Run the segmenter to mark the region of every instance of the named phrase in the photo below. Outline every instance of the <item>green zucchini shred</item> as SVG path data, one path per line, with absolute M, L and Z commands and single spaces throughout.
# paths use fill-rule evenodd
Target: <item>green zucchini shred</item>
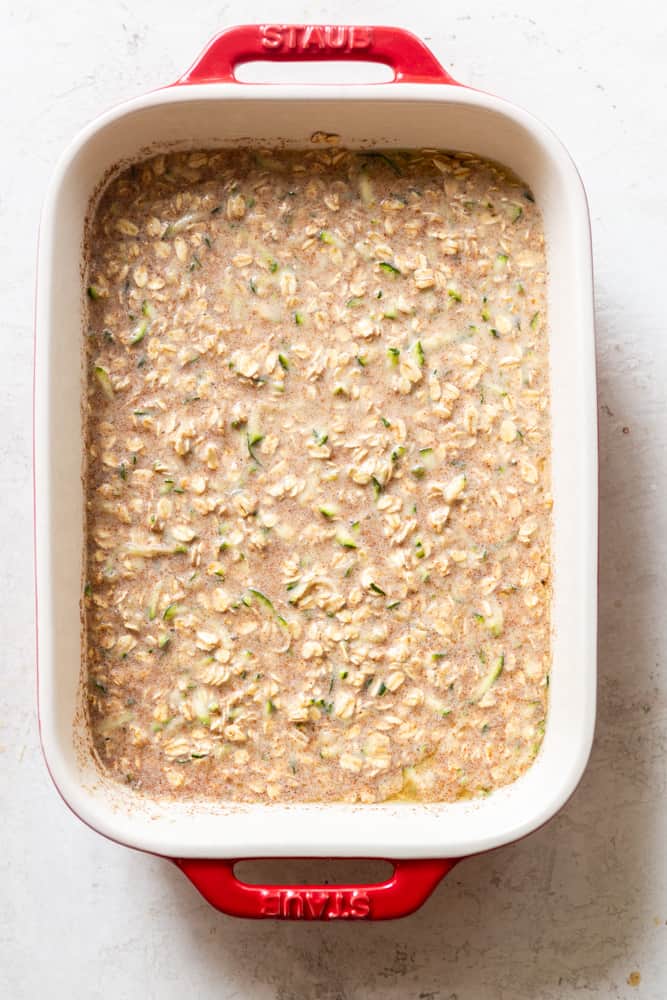
M 472 701 L 480 701 L 502 674 L 505 660 L 504 654 L 501 654 L 494 662 L 481 682 Z
M 425 363 L 425 356 L 424 352 L 423 347 L 420 340 L 415 342 L 414 348 L 414 352 L 418 363 L 420 367 L 423 367 Z
M 134 346 L 143 340 L 148 328 L 148 320 L 144 319 L 136 326 L 129 341 L 130 345 Z
M 94 366 L 94 372 L 96 379 L 103 394 L 109 401 L 113 401 L 114 397 L 114 391 L 108 371 L 103 366 Z

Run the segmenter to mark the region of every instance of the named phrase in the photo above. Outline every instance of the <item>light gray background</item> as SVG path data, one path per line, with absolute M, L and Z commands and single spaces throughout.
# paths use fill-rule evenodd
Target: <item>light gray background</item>
M 0 713 L 1 876 L 0 884 L 0 994 L 10 1000 L 29 998 L 198 998 L 270 1000 L 557 1000 L 667 997 L 667 820 L 665 612 L 667 296 L 667 158 L 666 17 L 663 4 L 641 0 L 628 6 L 603 0 L 553 3 L 511 0 L 508 5 L 472 0 L 313 4 L 143 0 L 105 3 L 28 1 L 0 9 L 0 85 L 3 139 L 0 160 L 0 507 L 2 556 L 2 709 Z M 426 38 L 455 78 L 523 104 L 555 128 L 579 164 L 590 198 L 596 263 L 601 456 L 600 693 L 596 746 L 586 776 L 572 801 L 549 826 L 521 843 L 462 864 L 415 917 L 387 926 L 249 924 L 214 913 L 171 865 L 107 843 L 70 816 L 51 786 L 39 751 L 35 720 L 31 500 L 31 359 L 35 248 L 40 202 L 55 159 L 76 131 L 107 106 L 171 81 L 187 67 L 208 37 L 225 25 L 252 20 L 369 21 L 404 24 Z M 642 976 L 638 988 L 626 981 L 635 970 Z

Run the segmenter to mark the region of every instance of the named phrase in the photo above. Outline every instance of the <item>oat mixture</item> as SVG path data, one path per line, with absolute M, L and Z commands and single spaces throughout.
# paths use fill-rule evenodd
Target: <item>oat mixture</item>
M 309 151 L 206 151 L 158 156 L 121 173 L 106 189 L 90 227 L 88 268 L 85 655 L 89 715 L 97 754 L 105 771 L 147 793 L 251 801 L 451 800 L 482 795 L 517 778 L 533 761 L 543 737 L 550 663 L 550 439 L 545 249 L 541 217 L 526 186 L 497 166 L 473 156 L 429 151 L 354 152 L 320 145 Z

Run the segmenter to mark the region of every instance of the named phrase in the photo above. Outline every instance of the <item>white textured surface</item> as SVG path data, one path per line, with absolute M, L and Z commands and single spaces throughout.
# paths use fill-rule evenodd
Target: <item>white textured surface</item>
M 667 107 L 663 60 L 667 31 L 662 6 L 643 0 L 628 10 L 600 0 L 556 5 L 514 0 L 509 14 L 482 0 L 450 0 L 440 11 L 422 0 L 376 8 L 341 0 L 334 4 L 265 3 L 254 10 L 239 2 L 186 6 L 173 0 L 141 0 L 107 9 L 75 0 L 62 5 L 44 1 L 4 6 L 0 23 L 4 143 L 0 166 L 0 411 L 4 433 L 0 471 L 2 536 L 5 540 L 2 621 L 5 708 L 0 719 L 0 786 L 3 838 L 0 925 L 0 991 L 11 1000 L 27 998 L 198 998 L 272 1000 L 551 1000 L 667 997 L 667 672 L 663 618 L 667 519 L 663 496 L 667 482 L 667 350 L 664 339 Z M 107 105 L 172 80 L 189 64 L 208 36 L 226 24 L 255 19 L 359 20 L 403 23 L 427 39 L 454 77 L 523 104 L 553 127 L 574 154 L 588 191 L 593 221 L 597 284 L 601 462 L 600 698 L 597 740 L 589 769 L 573 800 L 549 826 L 523 842 L 462 864 L 415 917 L 386 926 L 251 924 L 216 915 L 172 866 L 104 842 L 68 814 L 49 783 L 40 755 L 35 724 L 30 465 L 31 325 L 35 247 L 40 199 L 56 156 L 79 127 Z M 626 981 L 635 970 L 642 976 L 638 988 Z

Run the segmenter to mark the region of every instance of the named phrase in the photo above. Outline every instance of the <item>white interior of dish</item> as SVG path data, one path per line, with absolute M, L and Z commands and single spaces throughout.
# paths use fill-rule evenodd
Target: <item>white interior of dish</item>
M 39 702 L 42 737 L 49 769 L 65 801 L 90 826 L 120 842 L 168 856 L 230 857 L 275 856 L 456 857 L 495 847 L 528 833 L 550 818 L 574 790 L 589 756 L 595 709 L 597 477 L 595 384 L 590 239 L 586 201 L 576 169 L 555 136 L 526 113 L 495 98 L 462 88 L 432 85 L 357 86 L 317 88 L 300 85 L 269 87 L 233 84 L 179 87 L 154 93 L 106 113 L 83 132 L 61 160 L 45 203 L 40 241 L 36 355 L 36 541 L 39 649 Z M 481 801 L 436 805 L 388 804 L 373 806 L 241 806 L 147 801 L 105 778 L 79 753 L 73 725 L 80 689 L 80 595 L 82 538 L 81 437 L 80 415 L 82 307 L 81 271 L 83 227 L 91 196 L 109 167 L 163 144 L 201 147 L 253 141 L 305 146 L 315 130 L 338 133 L 344 146 L 424 146 L 473 151 L 506 164 L 530 185 L 544 216 L 548 244 L 553 437 L 554 541 L 553 664 L 546 738 L 534 765 L 521 780 Z

